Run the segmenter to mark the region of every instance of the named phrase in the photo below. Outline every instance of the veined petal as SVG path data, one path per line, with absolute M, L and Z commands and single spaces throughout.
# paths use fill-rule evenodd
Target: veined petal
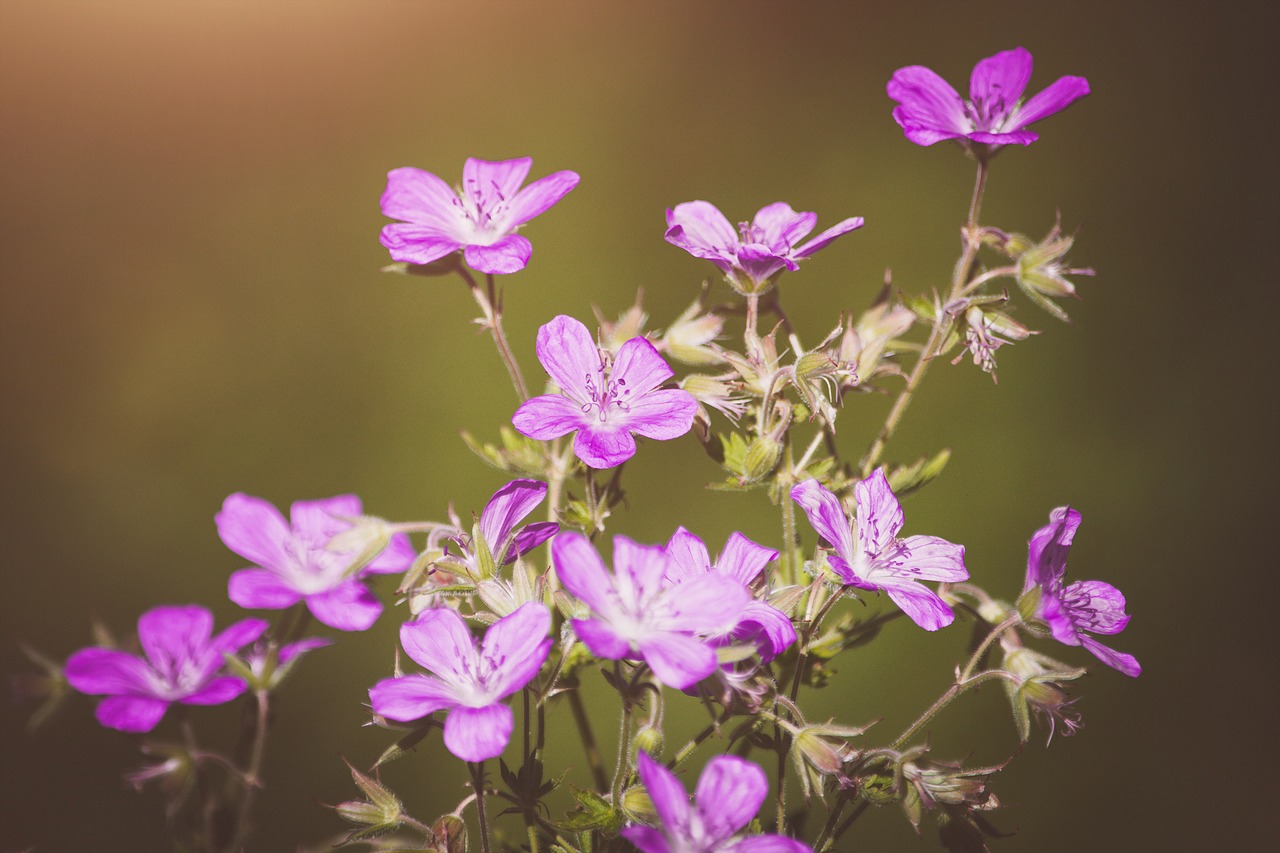
M 914 535 L 902 541 L 910 555 L 906 567 L 916 579 L 923 580 L 950 582 L 958 582 L 969 579 L 969 574 L 964 564 L 964 546 L 955 544 L 939 537 L 924 535 Z
M 517 479 L 508 483 L 495 492 L 482 511 L 479 523 L 480 530 L 491 551 L 496 555 L 515 527 L 546 497 L 547 484 L 531 479 Z
M 699 200 L 680 204 L 667 212 L 668 230 L 664 239 L 700 257 L 733 259 L 739 240 L 737 232 L 720 210 L 708 202 Z
M 1051 586 L 1060 581 L 1065 573 L 1068 554 L 1076 531 L 1080 525 L 1082 518 L 1079 512 L 1068 506 L 1054 509 L 1049 513 L 1050 523 L 1036 531 L 1028 542 L 1028 565 L 1024 591 L 1034 586 Z
M 1006 124 L 1006 130 L 1017 130 L 1056 113 L 1066 108 L 1080 98 L 1090 94 L 1090 88 L 1086 78 L 1075 76 L 1064 76 L 1026 101 L 1022 106 L 1015 111 Z
M 508 225 L 514 227 L 529 221 L 547 210 L 577 186 L 581 177 L 573 171 L 566 170 L 551 174 L 530 184 L 519 192 L 512 201 L 506 212 Z
M 353 523 L 343 519 L 359 516 L 362 512 L 362 502 L 358 496 L 348 494 L 325 499 L 293 502 L 290 509 L 290 517 L 294 532 L 310 542 L 322 544 L 335 535 L 350 528 Z
M 798 840 L 775 834 L 769 834 L 745 838 L 726 850 L 726 853 L 813 853 L 812 848 L 808 845 Z
M 116 649 L 94 647 L 80 650 L 71 655 L 65 664 L 64 673 L 69 684 L 79 692 L 93 695 L 152 694 L 152 670 L 148 664 L 136 656 Z
M 933 590 L 913 581 L 900 581 L 886 584 L 882 587 L 892 600 L 920 627 L 930 631 L 937 630 L 954 622 L 954 613 Z
M 439 710 L 455 707 L 458 703 L 455 693 L 447 683 L 433 676 L 418 674 L 410 674 L 399 677 L 381 680 L 369 690 L 372 709 L 374 713 L 392 720 L 407 721 L 419 719 Z
M 603 561 L 586 536 L 578 532 L 566 531 L 557 535 L 552 542 L 552 557 L 556 574 L 563 586 L 573 595 L 588 605 L 590 609 L 598 613 L 606 613 L 610 611 L 614 598 L 614 580 L 607 570 Z
M 499 756 L 507 746 L 514 726 L 514 717 L 510 708 L 504 704 L 496 703 L 482 708 L 456 707 L 450 710 L 445 720 L 443 737 L 445 745 L 453 755 L 465 761 L 477 762 Z
M 351 578 L 328 591 L 306 596 L 306 604 L 313 615 L 324 624 L 342 631 L 365 631 L 374 624 L 382 611 L 382 605 L 372 593 L 358 580 Z
M 427 264 L 440 259 L 462 248 L 457 230 L 445 231 L 436 225 L 394 223 L 385 226 L 381 229 L 379 241 L 388 250 L 393 260 L 401 262 L 417 264 Z
M 782 254 L 767 246 L 757 243 L 750 243 L 740 247 L 737 254 L 737 264 L 752 281 L 759 283 L 764 282 L 784 268 L 793 271 L 798 270 L 798 264 L 790 257 L 790 253 Z
M 521 404 L 512 417 L 512 422 L 516 429 L 524 435 L 539 440 L 549 440 L 560 437 L 581 428 L 590 417 L 582 412 L 580 407 L 567 397 L 559 394 L 549 394 L 532 398 Z
M 195 705 L 213 705 L 226 703 L 236 698 L 244 693 L 247 687 L 244 681 L 232 676 L 226 676 L 213 679 L 201 689 L 179 700 L 182 704 Z
M 458 200 L 454 191 L 444 180 L 429 172 L 412 167 L 403 167 L 389 171 L 387 178 L 387 186 L 381 198 L 382 213 L 388 217 L 414 223 L 442 225 L 455 222 L 458 217 Z
M 680 526 L 666 545 L 666 552 L 670 560 L 665 576 L 666 583 L 672 584 L 698 577 L 710 571 L 712 567 L 709 553 L 703 540 Z
M 983 132 L 976 132 L 969 134 L 969 139 L 980 143 L 994 145 L 1006 145 L 1013 144 L 1028 145 L 1038 140 L 1040 136 L 1036 133 L 1028 130 L 1017 130 L 1017 131 L 997 133 Z
M 687 836 L 689 828 L 689 799 L 687 791 L 673 773 L 650 757 L 645 751 L 641 750 L 637 752 L 637 770 L 641 781 L 649 795 L 662 824 L 671 834 L 678 836 Z
M 793 487 L 790 496 L 804 510 L 813 529 L 835 549 L 838 556 L 847 563 L 854 560 L 854 547 L 851 524 L 838 498 L 815 479 L 809 479 Z
M 760 209 L 755 216 L 752 223 L 754 233 L 753 237 L 780 254 L 786 254 L 816 226 L 817 214 L 813 212 L 797 212 L 784 202 L 776 202 Z
M 471 683 L 473 674 L 478 668 L 478 656 L 473 637 L 464 620 L 456 611 L 448 608 L 436 608 L 423 611 L 417 620 L 402 625 L 400 631 L 401 643 L 407 654 L 417 663 L 451 683 Z
M 228 597 L 236 604 L 247 609 L 282 609 L 291 606 L 303 596 L 273 572 L 263 569 L 242 569 L 231 575 L 228 582 Z
M 724 549 L 717 559 L 715 566 L 717 571 L 736 579 L 745 586 L 751 583 L 763 570 L 768 563 L 778 559 L 779 551 L 757 544 L 739 532 L 734 532 L 729 536 Z
M 735 640 L 745 640 L 756 643 L 762 662 L 767 663 L 791 646 L 797 638 L 792 621 L 786 614 L 766 603 L 752 599 L 743 609 L 741 616 L 733 634 Z
M 697 784 L 694 799 L 695 807 L 702 817 L 703 827 L 715 838 L 721 840 L 728 838 L 743 828 L 756 816 L 768 793 L 768 782 L 764 771 L 756 764 L 736 756 L 722 755 L 711 759 L 704 768 Z
M 551 538 L 559 531 L 560 525 L 555 522 L 535 522 L 526 525 L 517 532 L 514 538 L 513 543 L 507 553 L 506 563 L 513 562 L 519 556 L 527 553 Z
M 966 114 L 964 102 L 954 88 L 931 69 L 921 66 L 907 66 L 896 71 L 887 85 L 887 96 L 901 104 L 900 108 L 894 110 L 894 117 L 904 129 L 921 128 L 944 134 L 964 135 L 972 129 Z
M 643 853 L 673 853 L 664 834 L 658 829 L 646 826 L 634 825 L 622 829 L 620 833 L 628 841 Z
M 1086 635 L 1081 637 L 1082 645 L 1104 663 L 1113 668 L 1131 677 L 1136 677 L 1140 675 L 1142 670 L 1141 666 L 1134 656 L 1114 650 L 1091 637 Z
M 716 654 L 710 647 L 685 634 L 672 632 L 650 634 L 637 643 L 640 654 L 652 670 L 656 679 L 661 683 L 680 690 L 690 687 L 708 676 L 715 670 L 717 663 Z
M 485 686 L 493 697 L 502 698 L 522 688 L 536 675 L 546 659 L 552 644 L 547 634 L 551 624 L 551 616 L 546 606 L 539 602 L 528 602 L 487 629 L 482 643 L 481 670 Z
M 602 359 L 595 342 L 586 326 L 575 318 L 564 315 L 558 315 L 539 329 L 536 345 L 537 358 L 560 389 L 579 404 L 588 402 L 592 398 L 586 387 L 587 380 L 597 376 L 602 366 Z
M 471 157 L 466 160 L 463 168 L 462 189 L 474 202 L 479 211 L 493 213 L 504 202 L 509 202 L 516 197 L 531 168 L 532 158 L 527 157 L 501 161 L 486 161 Z
M 923 146 L 930 146 L 944 140 L 962 138 L 966 136 L 965 132 L 955 131 L 946 131 L 921 124 L 919 120 L 913 112 L 900 106 L 893 109 L 892 116 L 904 131 L 904 135 L 915 144 Z
M 660 629 L 705 634 L 717 633 L 735 626 L 751 598 L 750 594 L 738 580 L 717 572 L 710 572 L 666 588 L 653 606 L 655 611 L 654 626 Z
M 890 547 L 904 524 L 903 512 L 885 477 L 884 468 L 879 468 L 869 477 L 855 484 L 854 489 L 859 545 L 867 553 L 877 553 Z
M 625 421 L 627 429 L 644 437 L 659 440 L 671 440 L 686 434 L 691 428 L 697 409 L 697 400 L 689 393 L 681 389 L 664 389 L 649 392 L 631 403 L 631 409 Z
M 290 527 L 275 506 L 264 500 L 241 493 L 236 493 L 227 497 L 220 512 L 214 517 L 219 536 L 225 545 L 236 554 L 259 566 L 277 568 L 289 561 L 282 545 L 290 535 Z
M 636 336 L 621 345 L 609 379 L 620 384 L 627 393 L 625 398 L 626 402 L 633 403 L 640 397 L 655 389 L 672 376 L 673 371 L 651 343 L 643 337 Z
M 619 660 L 633 656 L 630 641 L 622 637 L 607 623 L 599 619 L 571 619 L 575 634 L 595 657 L 612 660 Z
M 203 650 L 208 646 L 214 621 L 211 612 L 198 605 L 157 607 L 141 615 L 138 621 L 138 639 L 147 658 L 160 669 L 167 670 L 175 662 L 188 660 L 194 651 Z
M 988 115 L 1007 113 L 1022 96 L 1031 77 L 1033 64 L 1032 56 L 1025 48 L 1017 47 L 980 60 L 972 71 L 970 85 L 970 99 L 976 105 L 980 105 L 988 111 Z
M 850 217 L 825 230 L 802 246 L 793 251 L 792 257 L 799 259 L 808 257 L 823 248 L 839 236 L 862 227 L 864 223 L 863 217 Z
M 1087 602 L 1084 606 L 1078 605 L 1072 607 L 1072 614 L 1075 618 L 1077 628 L 1094 633 L 1108 635 L 1119 633 L 1125 628 L 1130 620 L 1130 616 L 1125 613 L 1126 599 L 1119 589 L 1108 583 L 1100 581 L 1078 581 L 1068 586 L 1064 591 L 1064 599 Z
M 632 591 L 631 595 L 624 594 L 624 600 L 645 601 L 662 588 L 664 578 L 670 569 L 671 561 L 662 547 L 641 545 L 628 537 L 619 535 L 613 538 L 613 561 L 617 588 L 621 591 L 628 588 Z
M 845 585 L 853 586 L 860 589 L 872 591 L 880 588 L 857 573 L 851 563 L 837 554 L 828 554 L 827 559 L 832 569 L 841 579 Z
M 575 453 L 587 466 L 598 469 L 605 469 L 614 467 L 634 456 L 636 449 L 635 442 L 626 426 L 608 423 L 598 426 L 594 421 L 583 424 L 575 438 L 574 447 Z
M 96 710 L 96 717 L 102 725 L 125 732 L 140 733 L 151 731 L 163 717 L 169 705 L 167 701 L 146 696 L 111 696 L 100 702 Z
M 509 234 L 490 245 L 471 244 L 465 247 L 464 258 L 468 266 L 477 271 L 488 274 L 509 274 L 517 272 L 525 268 L 532 254 L 532 245 L 528 239 L 518 234 Z

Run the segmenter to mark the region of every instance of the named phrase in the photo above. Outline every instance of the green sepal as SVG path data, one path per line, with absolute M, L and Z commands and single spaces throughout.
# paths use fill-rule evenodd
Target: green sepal
M 931 457 L 922 457 L 908 465 L 897 466 L 887 473 L 886 477 L 893 492 L 900 499 L 918 490 L 939 476 L 948 463 L 951 455 L 950 448 L 945 448 Z

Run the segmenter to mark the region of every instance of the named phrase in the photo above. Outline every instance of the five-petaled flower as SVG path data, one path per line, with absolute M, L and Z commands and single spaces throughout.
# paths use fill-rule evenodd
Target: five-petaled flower
M 228 593 L 233 602 L 245 608 L 284 609 L 303 599 L 317 620 L 339 630 L 364 631 L 374 624 L 383 607 L 360 580 L 370 573 L 397 573 L 407 570 L 415 556 L 407 536 L 402 533 L 391 535 L 384 550 L 361 567 L 353 565 L 362 552 L 330 547 L 330 539 L 353 528 L 351 519 L 361 515 L 361 500 L 353 495 L 292 503 L 290 525 L 270 502 L 238 492 L 228 497 L 216 519 L 219 536 L 227 547 L 240 556 L 253 562 L 255 567 L 236 571 L 229 580 Z
M 714 649 L 700 638 L 733 629 L 751 597 L 741 582 L 725 574 L 710 571 L 669 586 L 664 579 L 678 570 L 662 547 L 641 545 L 621 535 L 614 538 L 613 562 L 616 570 L 610 573 L 587 537 L 574 531 L 558 534 L 551 545 L 555 572 L 566 589 L 590 608 L 590 618 L 571 620 L 576 634 L 594 656 L 607 659 L 643 658 L 660 683 L 683 690 L 714 672 L 718 660 Z
M 759 765 L 735 756 L 723 755 L 710 759 L 699 778 L 692 806 L 683 784 L 669 770 L 640 750 L 637 760 L 638 776 L 650 796 L 659 820 L 658 827 L 632 826 L 622 830 L 622 835 L 644 853 L 812 853 L 812 849 L 802 842 L 776 834 L 741 837 L 742 831 L 757 814 L 768 793 L 768 779 Z
M 1107 665 L 1131 677 L 1141 674 L 1141 666 L 1134 656 L 1114 650 L 1094 639 L 1091 634 L 1113 635 L 1123 631 L 1130 618 L 1125 612 L 1125 597 L 1116 587 L 1102 581 L 1077 581 L 1064 586 L 1067 558 L 1075 533 L 1081 522 L 1081 514 L 1070 507 L 1059 507 L 1050 512 L 1050 523 L 1036 532 L 1029 542 L 1028 564 L 1024 594 L 1038 587 L 1039 595 L 1034 616 L 1047 624 L 1053 637 L 1064 644 L 1084 647 Z
M 697 257 L 709 260 L 724 274 L 731 285 L 743 293 L 763 293 L 771 287 L 774 277 L 784 270 L 796 271 L 799 261 L 817 252 L 838 237 L 863 225 L 863 217 L 847 218 L 802 245 L 796 245 L 812 231 L 817 221 L 817 213 L 797 212 L 784 202 L 776 202 L 759 210 L 751 223 L 740 223 L 736 232 L 721 211 L 709 202 L 699 200 L 680 204 L 667 212 L 666 240 Z
M 578 457 L 590 467 L 600 469 L 616 466 L 635 455 L 636 446 L 632 433 L 658 440 L 674 439 L 690 431 L 698 402 L 685 390 L 659 388 L 674 373 L 648 340 L 637 336 L 624 343 L 612 360 L 598 348 L 584 324 L 573 318 L 561 314 L 539 329 L 536 346 L 537 357 L 562 393 L 538 396 L 523 403 L 511 418 L 517 430 L 533 439 L 549 440 L 577 431 L 573 448 Z
M 438 176 L 410 166 L 389 171 L 387 187 L 380 200 L 383 214 L 402 221 L 384 226 L 379 240 L 396 261 L 425 265 L 462 249 L 467 266 L 482 273 L 501 274 L 518 272 L 526 266 L 533 250 L 529 241 L 514 230 L 549 209 L 580 182 L 578 173 L 561 170 L 520 189 L 533 163 L 531 157 L 494 162 L 468 158 L 464 165 L 462 186 L 457 192 Z
M 70 656 L 65 667 L 66 680 L 81 693 L 108 696 L 97 706 L 96 717 L 105 726 L 128 732 L 146 732 L 155 728 L 172 702 L 190 705 L 210 705 L 228 702 L 245 692 L 246 682 L 224 672 L 225 656 L 258 639 L 269 625 L 262 619 L 243 619 L 213 637 L 213 615 L 202 606 L 156 606 L 138 619 L 138 638 L 144 658 L 116 649 L 97 647 L 83 649 Z
M 1040 137 L 1026 126 L 1060 111 L 1090 92 L 1087 79 L 1075 76 L 1064 76 L 1025 102 L 1021 100 L 1032 73 L 1032 56 L 1026 49 L 1019 47 L 982 59 L 973 70 L 970 83 L 970 101 L 965 101 L 952 86 L 931 69 L 921 66 L 909 66 L 897 70 L 887 85 L 888 96 L 899 103 L 892 115 L 912 142 L 926 147 L 948 138 L 980 144 L 975 153 L 984 154 L 983 146 L 990 146 L 992 151 L 1006 144 L 1028 145 Z
M 934 592 L 919 581 L 960 582 L 970 577 L 963 563 L 964 548 L 939 537 L 920 535 L 899 539 L 898 534 L 904 523 L 903 512 L 885 477 L 882 468 L 854 485 L 856 520 L 852 524 L 837 497 L 812 478 L 793 487 L 791 496 L 805 511 L 814 530 L 830 543 L 835 552 L 827 557 L 832 568 L 845 584 L 868 590 L 883 590 L 920 627 L 934 631 L 954 621 L 952 609 Z
M 547 635 L 552 620 L 544 604 L 531 601 L 489 627 L 479 647 L 462 617 L 449 608 L 430 609 L 400 628 L 401 643 L 410 657 L 435 675 L 411 674 L 379 681 L 369 692 L 374 713 L 396 721 L 416 720 L 439 710 L 448 710 L 444 725 L 444 743 L 451 753 L 462 760 L 476 762 L 500 755 L 508 743 L 514 726 L 513 712 L 502 700 L 523 687 L 536 675 L 546 659 L 552 643 Z

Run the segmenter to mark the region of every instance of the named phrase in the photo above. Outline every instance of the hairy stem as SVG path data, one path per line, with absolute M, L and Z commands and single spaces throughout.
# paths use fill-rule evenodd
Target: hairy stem
M 619 731 L 619 743 L 614 776 L 611 788 L 612 802 L 616 809 L 621 803 L 622 788 L 627 776 L 630 762 L 630 744 L 632 709 L 632 701 L 629 690 L 620 686 L 619 689 L 622 701 L 622 715 Z M 620 661 L 615 661 L 615 678 L 618 685 L 624 685 Z
M 487 274 L 487 292 L 481 288 L 467 269 L 459 265 L 458 272 L 468 286 L 482 313 L 482 325 L 489 330 L 499 355 L 506 368 L 515 390 L 522 403 L 530 397 L 518 364 L 506 338 L 502 323 L 502 314 L 500 300 L 493 275 Z
M 928 709 L 893 743 L 892 748 L 896 750 L 901 748 L 932 719 L 956 698 L 970 689 L 988 681 L 1015 678 L 1010 674 L 1000 670 L 989 670 L 965 679 L 959 679 Z
M 484 785 L 484 761 L 479 762 L 469 762 L 472 776 L 474 794 L 476 798 L 477 814 L 480 832 L 480 844 L 482 853 L 489 853 L 490 848 L 489 829 L 486 810 L 486 801 Z

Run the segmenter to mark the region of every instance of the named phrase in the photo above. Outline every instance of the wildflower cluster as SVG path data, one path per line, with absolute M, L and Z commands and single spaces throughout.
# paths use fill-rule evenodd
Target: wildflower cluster
M 832 850 L 871 806 L 899 804 L 917 833 L 931 812 L 947 847 L 983 850 L 999 800 L 987 785 L 1008 761 L 974 768 L 935 756 L 927 727 L 951 702 L 981 684 L 999 681 L 1007 693 L 1019 744 L 1028 740 L 1032 713 L 1068 735 L 1082 724 L 1066 685 L 1085 671 L 1046 654 L 1041 640 L 1081 647 L 1126 676 L 1141 673 L 1137 660 L 1098 641 L 1126 627 L 1125 598 L 1110 583 L 1065 580 L 1067 558 L 1081 515 L 1061 507 L 1030 537 L 1025 588 L 1011 604 L 976 583 L 962 544 L 909 529 L 901 500 L 939 478 L 949 454 L 895 462 L 886 451 L 930 364 L 956 348 L 994 378 L 996 350 L 1030 338 L 1000 280 L 1010 278 L 1033 305 L 1065 319 L 1054 299 L 1076 293 L 1065 257 L 1073 242 L 1057 227 L 1040 243 L 978 220 L 992 159 L 1003 147 L 1037 140 L 1029 127 L 1090 92 L 1083 78 L 1066 76 L 1024 102 L 1032 56 L 1020 47 L 978 62 L 967 101 L 927 67 L 902 68 L 887 85 L 899 126 L 919 146 L 954 139 L 977 163 L 977 178 L 954 275 L 928 298 L 882 290 L 865 312 L 846 314 L 812 347 L 783 310 L 781 290 L 804 261 L 864 223 L 851 216 L 810 238 L 819 217 L 776 201 L 736 228 L 707 200 L 676 204 L 666 213 L 665 241 L 714 266 L 729 291 L 727 302 L 712 302 L 709 288 L 667 328 L 650 328 L 638 301 L 615 322 L 552 314 L 538 330 L 534 350 L 548 380 L 534 395 L 504 329 L 498 276 L 520 272 L 531 259 L 532 243 L 517 231 L 576 187 L 579 175 L 563 170 L 524 186 L 532 160 L 466 160 L 460 189 L 415 167 L 391 170 L 382 202 L 393 272 L 459 277 L 474 297 L 516 392 L 513 414 L 492 442 L 467 436 L 467 444 L 507 479 L 469 525 L 450 509 L 446 520 L 391 521 L 367 514 L 355 495 L 293 503 L 288 520 L 266 500 L 233 493 L 214 518 L 219 536 L 250 567 L 230 571 L 227 597 L 249 611 L 285 611 L 275 620 L 244 618 L 215 635 L 211 613 L 201 606 L 154 607 L 138 621 L 139 655 L 108 640 L 45 666 L 48 682 L 100 697 L 98 720 L 123 732 L 150 733 L 173 705 L 218 705 L 248 694 L 254 724 L 247 759 L 234 759 L 198 747 L 185 714 L 183 746 L 147 740 L 141 750 L 164 759 L 131 776 L 136 784 L 157 780 L 166 795 L 175 843 L 198 850 L 240 850 L 251 832 L 274 696 L 302 655 L 333 641 L 305 635 L 311 619 L 339 632 L 367 631 L 384 614 L 377 575 L 396 575 L 400 648 L 415 667 L 406 672 L 397 649 L 382 673 L 369 673 L 367 699 L 372 724 L 400 732 L 367 773 L 351 768 L 362 797 L 335 807 L 354 828 L 341 842 L 383 850 L 548 849 L 564 853 L 636 849 L 650 853 L 795 853 Z M 900 734 L 885 733 L 864 721 L 809 721 L 803 707 L 808 694 L 833 682 L 832 658 L 873 639 L 903 614 L 899 629 L 939 632 L 963 618 L 977 630 L 945 633 L 953 644 L 974 636 L 938 700 Z M 697 495 L 674 503 L 668 542 L 644 544 L 610 528 L 622 502 L 624 465 L 644 464 L 644 441 L 696 441 L 706 453 L 713 491 L 761 491 L 778 510 L 781 531 L 734 531 L 714 559 L 698 530 Z M 470 792 L 432 821 L 419 820 L 374 772 L 437 730 L 469 778 Z M 837 420 L 871 389 L 896 394 L 889 415 L 860 460 L 841 459 L 834 439 Z M 612 768 L 602 758 L 583 694 L 602 681 L 617 698 L 619 742 Z M 549 729 L 567 711 L 585 748 L 587 766 L 577 775 L 547 747 Z M 682 747 L 667 744 L 671 716 L 706 716 L 706 729 Z M 889 603 L 858 617 L 850 602 L 873 603 L 882 595 Z M 778 769 L 772 806 L 762 760 Z M 792 775 L 805 802 L 787 802 Z M 222 774 L 225 784 L 189 784 Z M 684 782 L 698 776 L 692 804 Z

